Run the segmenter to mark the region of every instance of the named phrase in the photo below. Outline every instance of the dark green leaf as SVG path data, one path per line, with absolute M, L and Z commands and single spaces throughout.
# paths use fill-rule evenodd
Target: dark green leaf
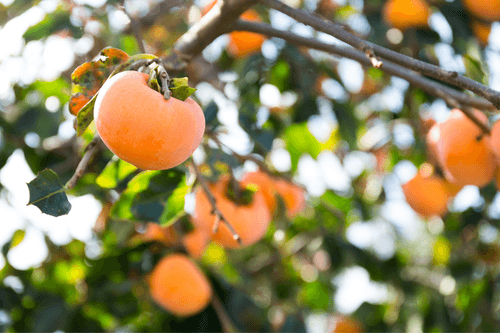
M 61 183 L 56 173 L 50 169 L 46 169 L 39 173 L 36 178 L 27 184 L 30 192 L 30 196 L 28 205 L 32 204 L 38 207 L 43 213 L 57 217 L 63 215 L 68 214 L 71 208 L 71 204 L 69 202 L 65 192 L 65 189 Z
M 207 125 L 211 123 L 216 118 L 218 111 L 219 110 L 217 105 L 215 102 L 211 102 L 204 110 L 205 120 Z

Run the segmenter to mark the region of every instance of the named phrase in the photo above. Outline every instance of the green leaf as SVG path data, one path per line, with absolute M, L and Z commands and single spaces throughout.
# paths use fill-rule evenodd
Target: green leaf
M 88 103 L 82 108 L 80 110 L 77 115 L 77 119 L 76 130 L 78 136 L 81 136 L 92 122 L 94 119 L 94 108 L 96 100 L 98 93 L 96 93 Z
M 71 204 L 69 202 L 65 192 L 65 189 L 61 183 L 56 173 L 49 169 L 45 169 L 38 174 L 36 178 L 27 184 L 30 192 L 30 196 L 28 205 L 32 204 L 36 206 L 44 213 L 55 217 L 68 214 L 71 208 Z
M 485 83 L 485 81 L 486 75 L 483 69 L 480 61 L 471 57 L 471 56 L 466 54 L 464 55 L 463 56 L 463 61 L 465 66 L 466 72 L 466 76 L 473 80 L 480 82 Z
M 16 230 L 16 231 L 12 237 L 11 240 L 10 245 L 10 249 L 14 248 L 22 242 L 25 236 L 25 231 L 23 230 Z
M 306 122 L 302 124 L 296 124 L 289 126 L 286 130 L 284 139 L 286 143 L 286 149 L 290 152 L 293 168 L 295 169 L 298 163 L 300 156 L 305 153 L 309 153 L 313 158 L 316 158 L 322 149 L 321 145 L 313 135 L 309 131 Z
M 185 197 L 189 192 L 191 187 L 184 183 L 175 189 L 167 200 L 166 204 L 159 221 L 162 226 L 165 227 L 170 225 L 174 223 L 178 218 L 184 214 Z
M 96 182 L 100 187 L 109 189 L 114 188 L 118 185 L 118 182 L 124 179 L 138 168 L 131 164 L 116 157 L 112 159 L 98 177 L 97 176 Z
M 184 101 L 193 94 L 196 90 L 196 89 L 188 86 L 188 80 L 187 76 L 182 78 L 174 78 L 170 80 L 170 86 L 169 88 L 171 92 L 171 96 L 177 99 Z
M 174 168 L 174 169 L 159 171 L 145 171 L 134 177 L 128 184 L 127 188 L 113 207 L 111 213 L 113 217 L 123 219 L 145 221 L 158 221 L 162 215 L 169 198 L 185 178 L 184 172 Z
M 71 32 L 73 37 L 78 38 L 82 37 L 82 29 L 78 27 L 72 25 L 70 19 L 70 12 L 63 10 L 59 9 L 47 15 L 46 15 L 45 19 L 33 26 L 27 29 L 27 31 L 22 35 L 26 42 L 34 40 L 38 40 L 51 35 L 56 32 L 65 29 L 69 29 Z

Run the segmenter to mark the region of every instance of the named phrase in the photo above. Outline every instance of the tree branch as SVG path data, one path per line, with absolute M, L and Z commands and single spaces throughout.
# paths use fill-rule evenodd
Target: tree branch
M 232 25 L 233 30 L 237 30 L 255 32 L 283 39 L 291 43 L 323 51 L 354 60 L 366 67 L 373 67 L 372 60 L 363 52 L 355 49 L 324 43 L 315 39 L 300 36 L 288 31 L 276 30 L 268 24 L 239 20 Z M 485 99 L 474 97 L 445 86 L 433 80 L 424 77 L 390 61 L 384 60 L 380 69 L 387 73 L 404 79 L 413 85 L 420 88 L 432 95 L 442 98 L 448 95 L 447 102 L 454 100 L 460 103 L 481 109 L 496 110 L 495 106 Z
M 206 180 L 201 173 L 195 163 L 191 161 L 190 165 L 190 169 L 194 172 L 199 183 L 201 187 L 208 199 L 212 207 L 212 213 L 216 218 L 214 223 L 213 230 L 214 235 L 217 232 L 220 222 L 223 222 L 228 228 L 234 239 L 241 245 L 241 239 L 232 226 L 225 218 L 222 213 L 217 207 L 216 200 L 211 191 Z
M 259 0 L 260 2 L 293 18 L 300 22 L 309 25 L 315 29 L 335 37 L 359 50 L 364 52 L 369 51 L 378 57 L 389 60 L 397 64 L 434 78 L 471 91 L 489 100 L 498 110 L 500 107 L 500 93 L 489 88 L 471 79 L 462 76 L 455 72 L 450 72 L 439 67 L 404 55 L 364 40 L 345 30 L 339 25 L 333 22 L 325 20 L 311 13 L 290 7 L 283 3 L 277 0 Z M 382 67 L 386 66 L 387 61 L 383 61 Z
M 71 189 L 75 187 L 77 182 L 83 175 L 93 157 L 97 152 L 99 150 L 99 146 L 102 141 L 100 137 L 96 134 L 92 141 L 89 143 L 85 149 L 85 153 L 83 157 L 77 167 L 73 175 L 66 184 L 66 189 Z
M 230 27 L 238 18 L 242 13 L 257 3 L 257 0 L 219 0 L 217 4 L 186 32 L 178 39 L 174 45 L 172 53 L 184 60 L 189 60 L 200 53 L 219 36 L 230 31 Z

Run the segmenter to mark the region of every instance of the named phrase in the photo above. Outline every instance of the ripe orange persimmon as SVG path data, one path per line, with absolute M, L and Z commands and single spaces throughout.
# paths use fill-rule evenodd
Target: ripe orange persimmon
M 241 58 L 259 51 L 263 43 L 267 39 L 262 35 L 257 33 L 242 31 L 234 31 L 229 34 L 229 43 L 227 49 L 228 53 L 234 58 Z M 243 13 L 240 17 L 240 19 L 250 21 L 263 21 L 258 13 L 258 12 L 252 9 L 249 9 Z M 203 14 L 207 13 L 217 2 L 217 0 L 215 0 L 212 2 L 203 9 Z
M 209 304 L 212 296 L 212 289 L 207 278 L 194 262 L 184 255 L 178 254 L 171 254 L 166 256 L 157 263 L 150 276 L 149 281 L 150 292 L 152 297 L 156 303 L 168 311 L 178 316 L 190 316 L 200 312 Z
M 500 20 L 500 0 L 462 0 L 463 6 L 464 4 L 465 9 L 473 15 L 480 19 L 492 21 Z
M 496 163 L 495 156 L 490 147 L 490 137 L 484 136 L 478 126 L 469 119 L 458 109 L 454 109 L 447 120 L 442 123 L 434 125 L 430 132 L 436 142 L 436 149 L 437 159 L 448 181 L 454 184 L 463 186 L 468 185 L 475 185 L 481 187 L 486 185 L 493 179 L 496 168 Z M 478 111 L 475 112 L 476 116 L 481 120 L 487 122 L 486 116 Z
M 429 163 L 424 163 L 416 175 L 409 181 L 402 185 L 402 188 L 406 198 L 406 200 L 413 210 L 423 216 L 428 217 L 435 215 L 443 215 L 447 212 L 448 202 L 452 196 L 444 180 L 438 177 L 433 174 L 433 168 Z
M 127 71 L 117 74 L 106 81 L 100 90 L 95 104 L 94 115 L 97 131 L 108 148 L 120 158 L 142 169 L 159 170 L 171 168 L 183 162 L 191 155 L 201 142 L 205 127 L 205 121 L 202 109 L 195 101 L 189 98 L 183 101 L 172 97 L 166 101 L 160 93 L 147 86 L 148 75 L 134 71 Z
M 271 215 L 267 206 L 265 197 L 261 190 L 257 190 L 252 196 L 252 201 L 248 204 L 240 204 L 233 201 L 227 195 L 230 178 L 227 176 L 222 176 L 217 183 L 208 185 L 215 199 L 217 207 L 221 212 L 224 217 L 231 225 L 240 237 L 242 246 L 246 246 L 251 245 L 259 241 L 265 234 L 269 226 L 271 219 Z M 199 228 L 212 236 L 213 240 L 228 248 L 236 248 L 240 247 L 239 243 L 233 239 L 231 232 L 225 223 L 221 222 L 217 231 L 214 235 L 212 229 L 217 217 L 212 212 L 212 207 L 208 198 L 202 189 L 198 188 L 195 193 L 195 210 L 193 222 L 196 228 Z
M 283 198 L 287 211 L 287 215 L 291 218 L 295 216 L 300 213 L 304 209 L 306 205 L 304 189 L 294 184 L 282 179 L 280 179 L 275 181 L 275 187 L 278 194 Z
M 401 30 L 405 30 L 412 27 L 427 27 L 429 15 L 430 15 L 429 6 L 424 0 L 389 0 L 384 4 L 383 11 L 383 18 L 389 25 Z

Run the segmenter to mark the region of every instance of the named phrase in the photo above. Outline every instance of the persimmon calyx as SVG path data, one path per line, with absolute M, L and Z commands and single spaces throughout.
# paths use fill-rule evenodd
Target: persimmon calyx
M 155 63 L 153 67 L 149 70 L 149 78 L 147 83 L 149 87 L 158 92 L 162 94 L 165 100 L 167 100 L 171 97 L 184 101 L 194 93 L 197 90 L 188 86 L 188 77 L 178 78 L 172 78 L 171 80 L 165 68 L 162 64 Z

